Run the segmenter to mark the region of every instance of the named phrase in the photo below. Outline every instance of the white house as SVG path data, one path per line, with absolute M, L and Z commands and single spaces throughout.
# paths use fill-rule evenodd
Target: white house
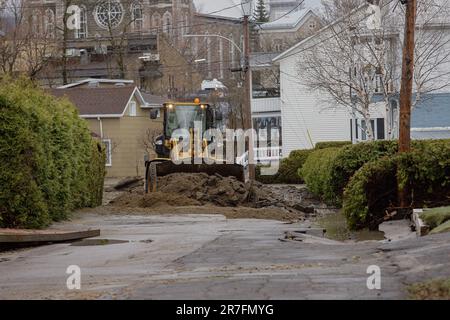
M 308 54 L 317 54 L 318 49 L 335 36 L 348 29 L 350 20 L 357 21 L 352 27 L 357 29 L 359 36 L 365 32 L 360 29 L 366 27 L 368 5 L 363 5 L 352 12 L 349 16 L 323 28 L 312 36 L 298 43 L 272 60 L 280 66 L 280 90 L 283 145 L 282 153 L 285 158 L 292 150 L 313 148 L 316 143 L 326 141 L 362 141 L 367 139 L 367 132 L 364 118 L 359 114 L 355 113 L 351 103 L 346 104 L 334 102 L 329 92 L 322 90 L 314 90 L 305 84 L 306 73 L 305 60 Z M 412 127 L 413 138 L 437 138 L 450 137 L 450 79 L 444 75 L 450 72 L 450 60 L 432 68 L 432 73 L 424 75 L 431 81 L 438 75 L 437 82 L 416 80 L 416 88 L 420 87 L 424 93 L 413 111 Z M 399 61 L 393 69 L 392 83 L 379 83 L 378 73 L 373 75 L 373 93 L 368 97 L 371 102 L 369 116 L 373 129 L 374 139 L 396 138 L 398 127 L 398 101 L 400 85 L 403 26 L 399 20 L 399 25 L 384 33 L 383 46 L 394 46 L 390 59 Z M 444 35 L 438 44 L 445 46 L 443 58 L 448 58 L 446 52 L 450 52 L 450 22 L 427 20 L 418 34 L 426 39 L 432 39 L 437 33 Z M 353 66 L 342 65 L 342 70 L 353 70 Z M 349 91 L 348 96 L 352 97 L 352 90 L 343 88 Z M 388 9 L 392 12 L 392 8 L 384 8 L 381 1 L 382 10 Z M 444 2 L 443 8 L 450 9 Z M 443 15 L 447 20 L 449 15 Z

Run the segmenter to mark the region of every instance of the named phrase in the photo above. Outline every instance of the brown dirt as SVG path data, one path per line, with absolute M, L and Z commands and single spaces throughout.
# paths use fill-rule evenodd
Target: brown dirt
M 168 213 L 175 214 L 221 214 L 229 218 L 254 218 L 261 219 L 294 220 L 302 219 L 308 214 L 313 213 L 316 203 L 312 200 L 306 190 L 290 186 L 266 186 L 257 182 L 249 183 L 242 183 L 233 177 L 211 176 L 204 174 L 193 174 L 182 173 L 172 174 L 158 179 L 158 192 L 145 194 L 142 185 L 130 188 L 121 195 L 111 201 L 109 205 L 98 211 L 103 212 L 162 214 Z
M 229 219 L 259 219 L 268 220 L 291 221 L 295 221 L 304 220 L 304 216 L 301 212 L 295 211 L 289 211 L 285 209 L 276 207 L 266 208 L 232 207 L 221 207 L 210 205 L 203 206 L 161 206 L 148 208 L 136 207 L 119 207 L 107 206 L 94 209 L 95 214 L 108 214 L 133 215 L 137 214 L 144 215 L 189 215 L 193 214 L 216 215 L 222 215 Z M 80 211 L 92 213 L 93 209 L 84 209 Z

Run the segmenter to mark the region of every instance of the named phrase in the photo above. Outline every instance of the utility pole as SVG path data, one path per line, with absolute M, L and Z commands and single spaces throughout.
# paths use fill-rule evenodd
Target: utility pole
M 415 34 L 416 14 L 416 0 L 402 0 L 402 3 L 406 3 L 406 15 L 403 54 L 402 73 L 402 78 L 400 96 L 400 115 L 399 150 L 400 153 L 411 151 L 411 116 L 412 94 L 413 87 L 414 65 Z
M 413 87 L 414 65 L 415 34 L 415 30 L 417 7 L 417 0 L 400 0 L 406 7 L 405 29 L 404 36 L 403 58 L 402 69 L 402 80 L 400 94 L 400 112 L 399 135 L 399 153 L 411 152 L 411 116 L 412 94 Z M 405 188 L 399 191 L 400 203 L 400 207 L 405 208 L 408 206 L 408 190 Z
M 243 21 L 244 47 L 244 58 L 245 90 L 243 107 L 244 121 L 244 130 L 248 130 L 252 131 L 253 127 L 252 122 L 251 99 L 252 92 L 251 85 L 251 79 L 250 56 L 250 36 L 249 15 L 244 13 Z M 254 159 L 254 138 L 252 133 L 249 137 L 248 148 L 249 160 L 249 179 L 253 181 L 256 177 Z

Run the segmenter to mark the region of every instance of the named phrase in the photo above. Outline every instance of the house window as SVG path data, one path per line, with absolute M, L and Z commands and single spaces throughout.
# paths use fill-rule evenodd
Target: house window
M 111 167 L 112 165 L 112 146 L 111 139 L 104 139 L 102 140 L 104 147 L 105 145 L 106 157 L 106 165 L 107 167 Z
M 381 74 L 376 74 L 375 77 L 375 93 L 383 93 L 383 75 Z
M 351 125 L 350 132 L 353 141 L 353 134 L 355 134 L 355 141 L 367 141 L 368 137 L 367 130 L 368 132 L 367 122 L 363 119 L 357 119 L 354 121 L 352 120 L 350 121 Z M 376 140 L 385 140 L 386 137 L 385 132 L 385 118 L 376 118 L 378 119 L 371 120 L 371 124 L 373 132 L 374 138 Z
M 135 101 L 133 101 L 130 103 L 129 112 L 129 116 L 132 117 L 136 117 L 137 115 L 137 105 Z

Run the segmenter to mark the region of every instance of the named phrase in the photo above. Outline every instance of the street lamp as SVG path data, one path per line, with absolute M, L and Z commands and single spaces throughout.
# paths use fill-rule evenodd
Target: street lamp
M 251 15 L 252 9 L 252 0 L 241 0 L 241 5 L 244 16 L 244 17 L 247 16 L 247 17 Z

